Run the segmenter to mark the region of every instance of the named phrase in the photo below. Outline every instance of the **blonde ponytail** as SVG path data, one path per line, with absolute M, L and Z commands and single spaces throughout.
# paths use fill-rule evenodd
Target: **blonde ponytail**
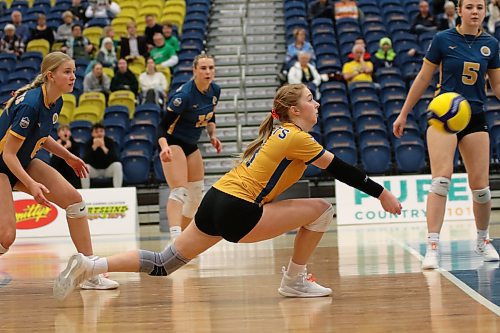
M 36 78 L 30 83 L 20 88 L 13 93 L 13 97 L 10 98 L 6 103 L 5 109 L 9 110 L 7 109 L 10 107 L 17 97 L 21 95 L 27 91 L 38 87 L 42 85 L 44 82 L 44 75 L 42 74 L 38 74 Z
M 288 112 L 291 106 L 296 106 L 298 103 L 302 93 L 307 87 L 303 84 L 291 84 L 280 87 L 277 92 L 274 99 L 273 104 L 272 112 L 268 114 L 259 127 L 259 136 L 252 142 L 251 142 L 241 156 L 242 163 L 248 161 L 255 152 L 270 136 L 273 130 L 273 115 L 278 119 L 280 123 L 289 122 L 290 118 Z

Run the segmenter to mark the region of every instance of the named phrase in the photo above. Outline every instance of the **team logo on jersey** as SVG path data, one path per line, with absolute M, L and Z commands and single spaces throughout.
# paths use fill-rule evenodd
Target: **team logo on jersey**
M 58 114 L 56 113 L 54 113 L 52 119 L 53 124 L 56 124 L 58 120 Z
M 15 105 L 17 105 L 23 101 L 25 97 L 26 93 L 26 92 L 16 98 L 15 103 Z
M 27 117 L 23 117 L 20 122 L 19 124 L 21 128 L 25 129 L 28 128 L 28 127 L 30 123 L 30 119 Z
M 216 105 L 217 103 L 217 97 L 215 96 L 213 96 L 213 105 Z
M 458 46 L 451 46 L 450 44 L 449 49 L 453 50 Z
M 180 98 L 175 98 L 173 101 L 173 105 L 177 107 L 181 105 L 182 103 L 182 99 Z
M 482 46 L 480 50 L 481 54 L 486 57 L 490 56 L 491 52 L 490 48 L 486 46 Z

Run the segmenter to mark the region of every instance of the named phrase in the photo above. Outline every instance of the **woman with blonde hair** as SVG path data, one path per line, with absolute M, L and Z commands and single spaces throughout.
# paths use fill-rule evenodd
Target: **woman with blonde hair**
M 38 150 L 43 148 L 66 161 L 80 178 L 87 176 L 88 170 L 84 162 L 66 149 L 49 135 L 57 121 L 63 102 L 61 95 L 72 92 L 75 81 L 75 62 L 67 55 L 60 52 L 53 52 L 45 56 L 41 64 L 41 72 L 33 82 L 17 90 L 7 103 L 4 111 L 0 117 L 0 185 L 0 256 L 8 252 L 16 237 L 16 219 L 12 191 L 18 190 L 32 195 L 38 204 L 49 206 L 51 201 L 65 210 L 70 234 L 77 251 L 91 260 L 97 259 L 93 252 L 87 217 L 87 209 L 84 200 L 71 184 L 54 169 L 35 157 Z M 83 281 L 81 287 L 85 289 L 113 289 L 118 287 L 118 283 L 101 276 L 97 276 L 89 280 Z
M 251 143 L 243 154 L 241 163 L 217 181 L 204 197 L 194 220 L 181 235 L 161 252 L 136 250 L 101 259 L 94 262 L 78 254 L 71 257 L 67 267 L 54 282 L 54 295 L 58 298 L 65 298 L 82 279 L 106 272 L 142 272 L 156 277 L 169 275 L 223 239 L 236 243 L 253 243 L 273 238 L 292 230 L 299 229 L 295 239 L 293 254 L 287 269 L 282 268 L 283 276 L 278 292 L 286 297 L 318 297 L 331 295 L 332 290 L 318 284 L 307 271 L 306 264 L 323 235 L 333 220 L 333 208 L 327 201 L 317 198 L 294 199 L 274 201 L 280 194 L 300 179 L 308 163 L 329 171 L 336 178 L 380 200 L 383 209 L 394 214 L 401 214 L 401 205 L 392 193 L 373 181 L 363 172 L 347 164 L 317 143 L 308 132 L 317 122 L 319 104 L 314 99 L 308 88 L 302 84 L 285 85 L 277 91 L 271 111 L 261 124 L 258 138 Z M 279 121 L 279 126 L 273 127 L 273 120 Z

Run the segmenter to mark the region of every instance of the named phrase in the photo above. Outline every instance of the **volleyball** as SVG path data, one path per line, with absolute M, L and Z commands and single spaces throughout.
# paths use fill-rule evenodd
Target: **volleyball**
M 459 93 L 447 92 L 436 97 L 429 103 L 427 111 L 428 119 L 428 124 L 445 133 L 456 134 L 465 128 L 469 123 L 471 116 L 471 108 L 469 102 L 463 97 Z

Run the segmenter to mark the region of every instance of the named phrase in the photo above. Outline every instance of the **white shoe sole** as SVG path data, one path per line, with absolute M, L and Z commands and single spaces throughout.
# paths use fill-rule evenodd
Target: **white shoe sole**
M 111 286 L 107 285 L 109 286 L 102 285 L 88 286 L 83 283 L 79 285 L 82 290 L 113 290 L 118 288 L 119 286 L 119 284 L 113 285 Z
M 496 258 L 486 258 L 481 251 L 480 251 L 476 249 L 475 248 L 475 253 L 481 256 L 482 257 L 484 262 L 493 262 L 500 261 L 500 258 L 494 257 Z
M 439 266 L 436 264 L 422 264 L 422 269 L 425 270 L 429 270 L 438 269 Z
M 287 297 L 304 298 L 323 297 L 325 297 L 331 295 L 332 291 L 327 292 L 319 294 L 301 293 L 297 293 L 295 290 L 292 294 L 292 292 L 289 292 L 280 287 L 278 290 L 279 293 L 283 296 Z
M 71 256 L 65 269 L 63 272 L 61 272 L 54 282 L 53 291 L 53 295 L 56 299 L 61 300 L 65 299 L 75 288 L 80 282 L 81 278 L 81 274 L 86 269 L 83 266 L 83 255 L 78 253 Z

